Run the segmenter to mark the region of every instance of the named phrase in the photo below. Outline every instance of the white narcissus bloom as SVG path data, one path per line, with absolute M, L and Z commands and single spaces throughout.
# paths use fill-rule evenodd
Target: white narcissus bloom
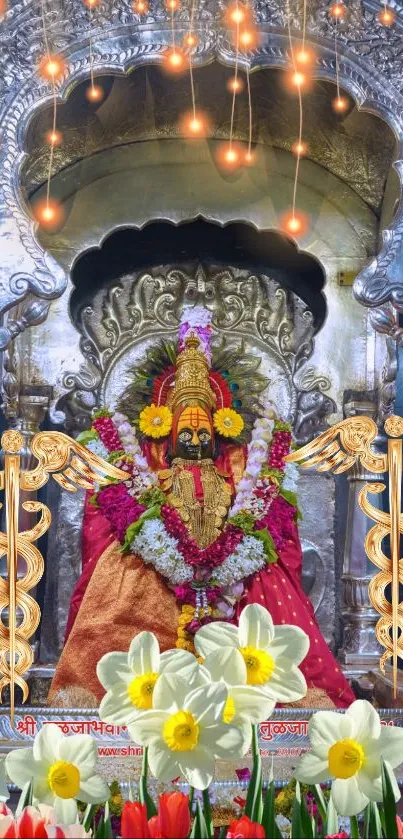
M 6 781 L 5 762 L 6 761 L 2 760 L 0 762 L 0 802 L 4 802 L 9 799 L 10 795 L 7 785 Z
M 365 700 L 354 701 L 344 714 L 331 711 L 316 712 L 311 719 L 308 730 L 312 751 L 303 756 L 298 765 L 294 776 L 303 783 L 315 784 L 333 778 L 331 794 L 336 809 L 340 815 L 352 816 L 361 812 L 370 801 L 382 801 L 381 764 L 382 758 L 390 770 L 402 763 L 403 751 L 403 728 L 382 726 L 379 715 L 369 702 Z M 401 797 L 396 781 L 394 781 L 396 801 Z M 392 781 L 395 776 L 391 773 Z
M 243 659 L 234 648 L 218 649 L 210 653 L 204 661 L 203 666 L 208 672 L 212 682 L 225 682 L 228 694 L 224 709 L 223 720 L 226 724 L 231 724 L 240 729 L 243 737 L 243 755 L 247 752 L 251 745 L 252 733 L 252 726 L 266 720 L 272 712 L 275 706 L 275 701 L 267 696 L 266 692 L 257 686 L 247 685 L 247 669 Z
M 59 823 L 72 824 L 76 820 L 77 814 L 76 800 L 86 803 L 95 804 L 104 803 L 109 797 L 109 787 L 96 771 L 98 752 L 95 740 L 89 735 L 64 736 L 56 724 L 45 724 L 37 735 L 32 748 L 18 748 L 8 754 L 5 761 L 6 769 L 11 781 L 21 788 L 32 780 L 33 784 L 33 801 L 51 805 L 55 808 Z
M 148 747 L 148 757 L 150 768 L 154 776 L 163 782 L 168 782 L 178 775 L 183 775 L 190 785 L 198 789 L 206 789 L 213 779 L 216 759 L 225 759 L 241 755 L 243 742 L 242 734 L 236 727 L 223 723 L 223 716 L 228 694 L 225 684 L 209 684 L 191 691 L 187 682 L 180 676 L 171 675 L 161 675 L 155 687 L 153 701 L 153 710 L 144 712 L 129 728 L 130 735 L 135 742 Z
M 107 692 L 100 705 L 99 710 L 100 719 L 107 722 L 129 726 L 141 712 L 152 709 L 154 687 L 162 673 L 180 673 L 190 685 L 197 679 L 199 666 L 195 657 L 187 651 L 176 649 L 160 654 L 158 641 L 154 634 L 149 632 L 141 632 L 132 640 L 128 653 L 118 652 L 106 653 L 97 664 L 97 677 Z
M 228 623 L 214 622 L 202 627 L 195 635 L 195 646 L 198 653 L 205 658 L 214 650 L 228 647 L 235 648 L 246 666 L 247 684 L 261 687 L 268 697 L 276 702 L 290 702 L 298 700 L 306 694 L 307 688 L 305 679 L 298 666 L 305 657 L 309 648 L 309 639 L 305 632 L 298 627 L 289 625 L 274 626 L 269 612 L 263 607 L 257 604 L 252 604 L 245 607 L 240 615 L 238 628 Z

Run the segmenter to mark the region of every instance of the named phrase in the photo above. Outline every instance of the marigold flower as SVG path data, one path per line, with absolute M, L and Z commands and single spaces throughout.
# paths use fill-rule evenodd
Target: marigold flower
M 172 414 L 170 410 L 167 406 L 157 406 L 153 404 L 143 409 L 139 418 L 139 428 L 145 435 L 157 439 L 168 435 L 172 427 Z
M 222 408 L 215 412 L 213 419 L 215 429 L 221 436 L 235 438 L 240 435 L 244 427 L 244 420 L 236 411 L 230 408 Z

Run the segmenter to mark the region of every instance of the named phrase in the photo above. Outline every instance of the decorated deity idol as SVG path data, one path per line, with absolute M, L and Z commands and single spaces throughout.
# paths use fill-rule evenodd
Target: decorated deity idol
M 65 643 L 52 686 L 51 702 L 67 704 L 72 691 L 82 690 L 91 706 L 104 695 L 96 676 L 96 663 L 107 651 L 128 649 L 132 638 L 143 629 L 155 632 L 162 651 L 176 647 L 194 652 L 193 639 L 199 627 L 216 620 L 236 623 L 245 604 L 258 603 L 270 610 L 274 623 L 300 626 L 310 637 L 310 649 L 301 667 L 309 687 L 305 705 L 347 707 L 355 697 L 320 632 L 312 606 L 301 586 L 302 555 L 297 532 L 298 507 L 292 484 L 296 467 L 284 464 L 292 442 L 290 426 L 278 419 L 266 397 L 268 382 L 259 371 L 259 359 L 246 353 L 244 347 L 212 346 L 211 313 L 201 306 L 184 307 L 177 344 L 162 343 L 147 354 L 143 364 L 132 372 L 132 380 L 114 413 L 104 410 L 95 413 L 92 428 L 80 438 L 93 451 L 127 472 L 127 482 L 110 484 L 88 499 L 83 528 L 83 571 L 72 598 Z

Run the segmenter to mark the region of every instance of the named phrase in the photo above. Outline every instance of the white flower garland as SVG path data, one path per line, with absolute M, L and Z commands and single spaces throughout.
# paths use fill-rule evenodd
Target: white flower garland
M 267 560 L 263 543 L 259 540 L 252 536 L 244 536 L 232 554 L 227 557 L 221 565 L 212 571 L 212 577 L 219 585 L 224 587 L 241 581 L 260 570 L 267 564 Z
M 151 565 L 173 585 L 179 585 L 193 580 L 193 571 L 191 567 L 185 564 L 183 556 L 178 549 L 178 541 L 167 533 L 164 523 L 158 519 L 151 519 L 145 521 L 140 531 L 131 543 L 130 548 L 132 552 L 140 556 L 145 563 Z
M 247 461 L 243 477 L 239 482 L 237 488 L 237 492 L 233 504 L 229 512 L 229 518 L 243 510 L 247 510 L 251 512 L 255 512 L 256 501 L 255 490 L 263 467 L 268 461 L 269 452 L 275 421 L 275 413 L 271 406 L 267 404 L 264 410 L 263 416 L 258 418 L 255 422 L 253 427 L 251 439 L 247 449 L 248 451 Z
M 151 519 L 145 521 L 140 531 L 130 545 L 130 550 L 137 555 L 147 564 L 151 565 L 173 585 L 181 585 L 193 580 L 193 569 L 186 564 L 183 556 L 179 549 L 178 541 L 168 533 L 163 522 L 158 519 Z M 243 580 L 263 568 L 267 563 L 263 542 L 252 536 L 244 536 L 232 554 L 227 557 L 222 564 L 211 571 L 211 580 L 220 586 L 225 587 Z

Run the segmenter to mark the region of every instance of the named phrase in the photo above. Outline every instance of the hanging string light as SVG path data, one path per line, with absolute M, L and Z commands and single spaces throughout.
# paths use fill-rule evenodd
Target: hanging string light
M 348 99 L 344 96 L 342 96 L 340 91 L 339 70 L 338 30 L 339 21 L 342 21 L 346 15 L 346 9 L 341 0 L 338 0 L 330 6 L 329 12 L 335 23 L 334 37 L 335 57 L 336 80 L 337 96 L 333 99 L 332 104 L 333 109 L 338 113 L 344 113 L 348 108 Z
M 384 26 L 388 27 L 392 25 L 395 21 L 396 15 L 393 9 L 387 5 L 386 0 L 385 1 L 382 10 L 378 13 L 377 17 L 379 22 Z
M 51 228 L 60 224 L 62 212 L 60 206 L 50 195 L 50 189 L 54 155 L 54 148 L 62 143 L 62 134 L 57 129 L 57 112 L 56 79 L 65 72 L 65 64 L 61 58 L 51 52 L 48 36 L 44 0 L 41 0 L 41 14 L 45 51 L 45 55 L 39 64 L 38 72 L 45 79 L 51 82 L 52 88 L 52 128 L 44 137 L 50 148 L 46 184 L 46 199 L 35 205 L 34 212 L 37 219 L 42 225 Z
M 171 48 L 167 50 L 164 56 L 164 69 L 171 73 L 182 73 L 186 68 L 187 64 L 185 55 L 182 49 L 176 44 L 175 21 L 174 14 L 180 7 L 180 0 L 165 0 L 165 8 L 171 13 L 171 40 L 172 38 Z
M 303 235 L 307 230 L 309 225 L 307 216 L 296 208 L 300 163 L 301 156 L 307 152 L 307 146 L 302 139 L 303 129 L 303 108 L 301 88 L 306 84 L 307 76 L 298 68 L 291 30 L 291 21 L 289 4 L 289 0 L 287 0 L 287 19 L 288 35 L 292 68 L 290 80 L 298 92 L 299 120 L 299 125 L 298 138 L 293 145 L 292 149 L 296 157 L 296 161 L 293 188 L 292 209 L 283 215 L 281 221 L 281 225 L 284 230 L 296 237 Z M 306 51 L 305 47 L 306 7 L 305 9 L 306 0 L 304 0 L 303 25 L 303 33 L 302 46 L 300 51 L 305 56 Z
M 207 116 L 196 109 L 196 101 L 193 70 L 193 55 L 192 50 L 198 45 L 198 39 L 193 30 L 194 26 L 195 0 L 192 0 L 189 28 L 188 32 L 184 39 L 184 46 L 188 51 L 189 76 L 192 106 L 192 110 L 182 116 L 180 123 L 180 129 L 186 136 L 201 137 L 206 135 L 209 129 L 209 122 Z
M 236 97 L 240 81 L 238 77 L 239 52 L 240 42 L 240 30 L 241 24 L 246 24 L 249 18 L 250 12 L 237 0 L 235 0 L 235 5 L 231 4 L 227 10 L 226 15 L 226 23 L 233 29 L 235 29 L 235 57 L 234 76 L 230 79 L 229 84 L 231 85 L 232 97 L 230 124 L 230 132 L 229 143 L 219 148 L 218 155 L 218 160 L 221 165 L 229 169 L 235 169 L 239 165 L 241 157 L 239 145 L 234 143 L 233 136 Z
M 104 93 L 103 89 L 99 84 L 95 84 L 94 77 L 94 65 L 93 42 L 93 10 L 99 6 L 100 0 L 84 0 L 84 3 L 89 10 L 89 48 L 90 70 L 90 84 L 87 88 L 86 95 L 87 100 L 92 103 L 98 103 L 102 101 L 104 97 Z

